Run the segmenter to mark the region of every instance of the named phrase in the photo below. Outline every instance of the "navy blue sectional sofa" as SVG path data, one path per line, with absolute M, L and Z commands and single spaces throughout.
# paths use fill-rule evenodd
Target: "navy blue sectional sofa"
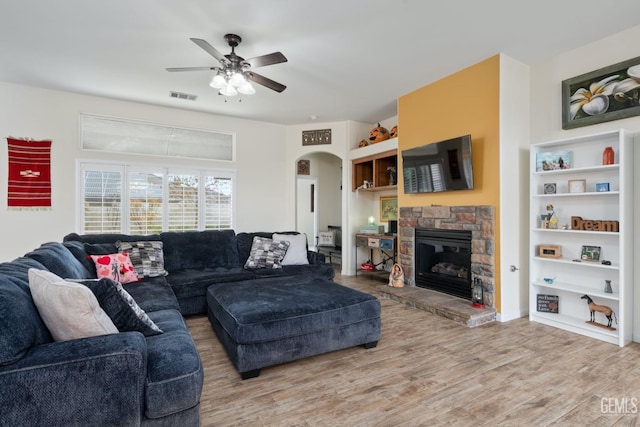
M 152 235 L 66 235 L 63 242 L 50 242 L 10 262 L 0 263 L 0 409 L 0 426 L 36 425 L 41 426 L 135 426 L 139 425 L 170 426 L 198 426 L 200 421 L 199 404 L 203 380 L 202 365 L 196 348 L 182 316 L 207 313 L 207 289 L 211 284 L 258 279 L 265 276 L 315 275 L 329 279 L 333 278 L 333 270 L 318 253 L 308 252 L 309 264 L 285 266 L 280 270 L 248 270 L 243 268 L 254 236 L 270 237 L 272 233 L 237 233 L 229 231 L 169 232 Z M 124 285 L 125 289 L 164 333 L 145 337 L 141 332 L 127 332 L 56 342 L 42 319 L 32 298 L 29 286 L 29 269 L 47 270 L 64 279 L 92 279 L 97 275 L 88 256 L 115 253 L 116 241 L 162 241 L 166 276 L 152 277 Z

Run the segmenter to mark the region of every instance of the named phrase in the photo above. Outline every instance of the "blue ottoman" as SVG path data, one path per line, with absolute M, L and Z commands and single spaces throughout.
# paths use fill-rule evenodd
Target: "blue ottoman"
M 258 376 L 261 368 L 358 345 L 371 348 L 376 346 L 381 334 L 380 303 L 376 297 L 341 285 L 322 277 L 281 277 L 214 284 L 207 289 L 208 316 L 213 328 L 234 366 L 244 379 Z

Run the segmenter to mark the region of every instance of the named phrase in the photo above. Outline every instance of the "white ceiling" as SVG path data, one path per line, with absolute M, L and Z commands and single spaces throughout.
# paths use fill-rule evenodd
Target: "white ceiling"
M 65 0 L 0 0 L 0 81 L 17 83 L 284 124 L 310 123 L 313 115 L 320 122 L 354 120 L 371 123 L 396 115 L 396 98 L 500 52 L 524 63 L 533 64 L 639 24 L 640 4 L 639 0 L 543 0 L 531 1 L 507 0 Z M 256 85 L 257 94 L 227 101 L 208 85 L 213 74 L 209 71 L 168 73 L 165 67 L 214 66 L 218 63 L 188 38 L 203 38 L 224 54 L 230 51 L 222 37 L 227 33 L 239 34 L 244 40 L 235 51 L 246 59 L 281 50 L 289 62 L 256 69 L 260 74 L 289 86 L 282 94 Z M 196 102 L 169 98 L 170 90 L 198 95 Z

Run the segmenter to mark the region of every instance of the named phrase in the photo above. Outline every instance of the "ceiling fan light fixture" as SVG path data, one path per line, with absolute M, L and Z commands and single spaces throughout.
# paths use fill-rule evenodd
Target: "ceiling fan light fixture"
M 252 84 L 246 80 L 245 83 L 244 83 L 237 88 L 238 92 L 245 95 L 250 95 L 255 94 L 256 91 Z
M 233 96 L 237 95 L 238 91 L 230 84 L 228 84 L 222 88 L 219 92 L 221 95 L 228 96 Z
M 225 79 L 222 75 L 218 74 L 216 74 L 210 83 L 210 86 L 213 88 L 220 89 L 224 88 L 227 84 L 226 80 Z
M 229 79 L 229 84 L 230 84 L 237 88 L 238 87 L 242 86 L 246 81 L 245 77 L 239 72 L 234 72 Z

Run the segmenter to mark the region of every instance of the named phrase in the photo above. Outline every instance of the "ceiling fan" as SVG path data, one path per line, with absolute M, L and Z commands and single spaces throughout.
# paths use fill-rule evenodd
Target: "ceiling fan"
M 284 91 L 286 86 L 254 72 L 251 69 L 286 62 L 287 58 L 280 52 L 273 53 L 252 58 L 246 60 L 235 53 L 235 49 L 242 41 L 240 36 L 233 34 L 227 34 L 223 37 L 231 48 L 231 52 L 225 56 L 205 40 L 196 38 L 189 39 L 196 44 L 220 62 L 220 66 L 208 67 L 188 67 L 166 68 L 168 72 L 215 70 L 216 74 L 209 85 L 220 90 L 219 94 L 232 97 L 238 93 L 247 94 L 254 94 L 255 90 L 250 82 L 256 83 L 278 92 Z

